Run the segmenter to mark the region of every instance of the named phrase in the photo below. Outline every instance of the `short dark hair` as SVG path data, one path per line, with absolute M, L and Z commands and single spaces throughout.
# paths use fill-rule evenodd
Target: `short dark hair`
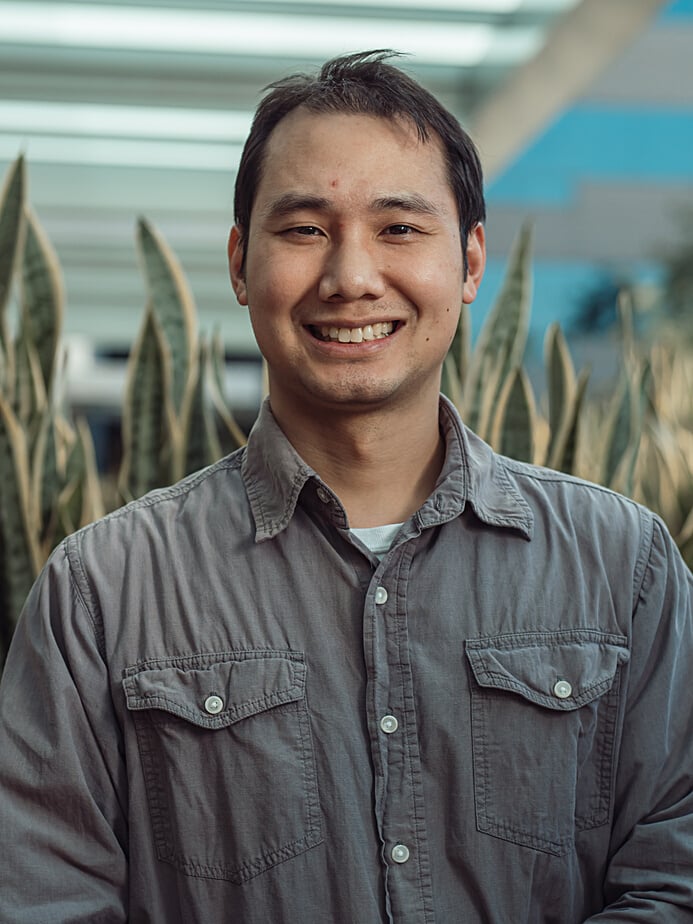
M 450 185 L 457 203 L 463 247 L 466 252 L 467 235 L 485 216 L 482 169 L 475 145 L 456 119 L 433 95 L 400 69 L 386 62 L 400 53 L 390 50 L 376 50 L 337 57 L 325 63 L 317 75 L 296 74 L 277 81 L 264 88 L 270 91 L 259 104 L 241 158 L 235 186 L 234 212 L 242 243 L 249 229 L 251 212 L 261 177 L 266 147 L 272 131 L 283 118 L 299 106 L 316 113 L 334 112 L 372 115 L 383 118 L 408 120 L 416 128 L 419 139 L 425 143 L 433 132 L 440 138 L 444 148 Z

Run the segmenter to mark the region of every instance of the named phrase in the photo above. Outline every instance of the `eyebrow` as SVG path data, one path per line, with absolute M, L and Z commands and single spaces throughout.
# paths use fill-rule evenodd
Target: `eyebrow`
M 379 197 L 372 204 L 373 209 L 379 211 L 402 211 L 426 215 L 435 216 L 439 215 L 440 211 L 434 204 L 424 197 L 415 193 L 402 195 Z
M 265 211 L 266 217 L 283 217 L 302 210 L 311 211 L 325 211 L 329 210 L 329 202 L 326 198 L 312 195 L 293 193 L 288 193 L 279 197 L 269 204 Z
M 281 218 L 302 210 L 328 212 L 331 208 L 331 203 L 327 198 L 308 194 L 294 193 L 287 193 L 282 195 L 269 204 L 265 211 L 266 217 Z M 371 202 L 371 209 L 376 212 L 399 211 L 434 216 L 439 215 L 439 210 L 434 204 L 424 197 L 415 193 L 378 197 Z

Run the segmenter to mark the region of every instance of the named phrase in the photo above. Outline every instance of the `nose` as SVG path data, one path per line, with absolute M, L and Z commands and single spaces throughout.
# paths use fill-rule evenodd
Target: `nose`
M 340 302 L 354 301 L 360 299 L 377 299 L 385 294 L 386 288 L 381 269 L 375 256 L 367 242 L 357 239 L 333 241 L 326 256 L 319 282 L 319 296 L 323 301 Z

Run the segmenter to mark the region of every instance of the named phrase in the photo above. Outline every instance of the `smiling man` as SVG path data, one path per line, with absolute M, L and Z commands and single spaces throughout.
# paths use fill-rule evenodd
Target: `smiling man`
M 18 924 L 156 922 L 160 924 L 578 924 L 582 922 L 689 922 L 693 920 L 693 732 L 691 576 L 662 524 L 650 512 L 604 489 L 498 456 L 469 431 L 439 391 L 442 366 L 464 302 L 473 302 L 485 268 L 484 208 L 479 160 L 467 134 L 437 101 L 378 52 L 332 60 L 315 76 L 291 77 L 274 85 L 259 107 L 240 165 L 229 250 L 230 278 L 268 364 L 270 393 L 245 448 L 171 488 L 156 492 L 67 539 L 51 558 L 29 599 L 9 656 L 0 697 L 0 827 L 3 846 L 0 918 Z

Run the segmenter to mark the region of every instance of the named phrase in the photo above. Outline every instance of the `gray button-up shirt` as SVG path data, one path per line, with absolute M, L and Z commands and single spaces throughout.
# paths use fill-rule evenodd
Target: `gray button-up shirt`
M 265 405 L 246 448 L 175 486 L 149 495 L 72 536 L 55 552 L 29 598 L 4 675 L 0 697 L 0 920 L 9 924 L 152 922 L 159 924 L 554 924 L 693 921 L 693 635 L 691 576 L 658 518 L 630 501 L 563 475 L 503 459 L 472 435 L 444 400 L 440 418 L 448 452 L 436 489 L 379 561 L 352 535 L 340 500 L 293 451 Z

